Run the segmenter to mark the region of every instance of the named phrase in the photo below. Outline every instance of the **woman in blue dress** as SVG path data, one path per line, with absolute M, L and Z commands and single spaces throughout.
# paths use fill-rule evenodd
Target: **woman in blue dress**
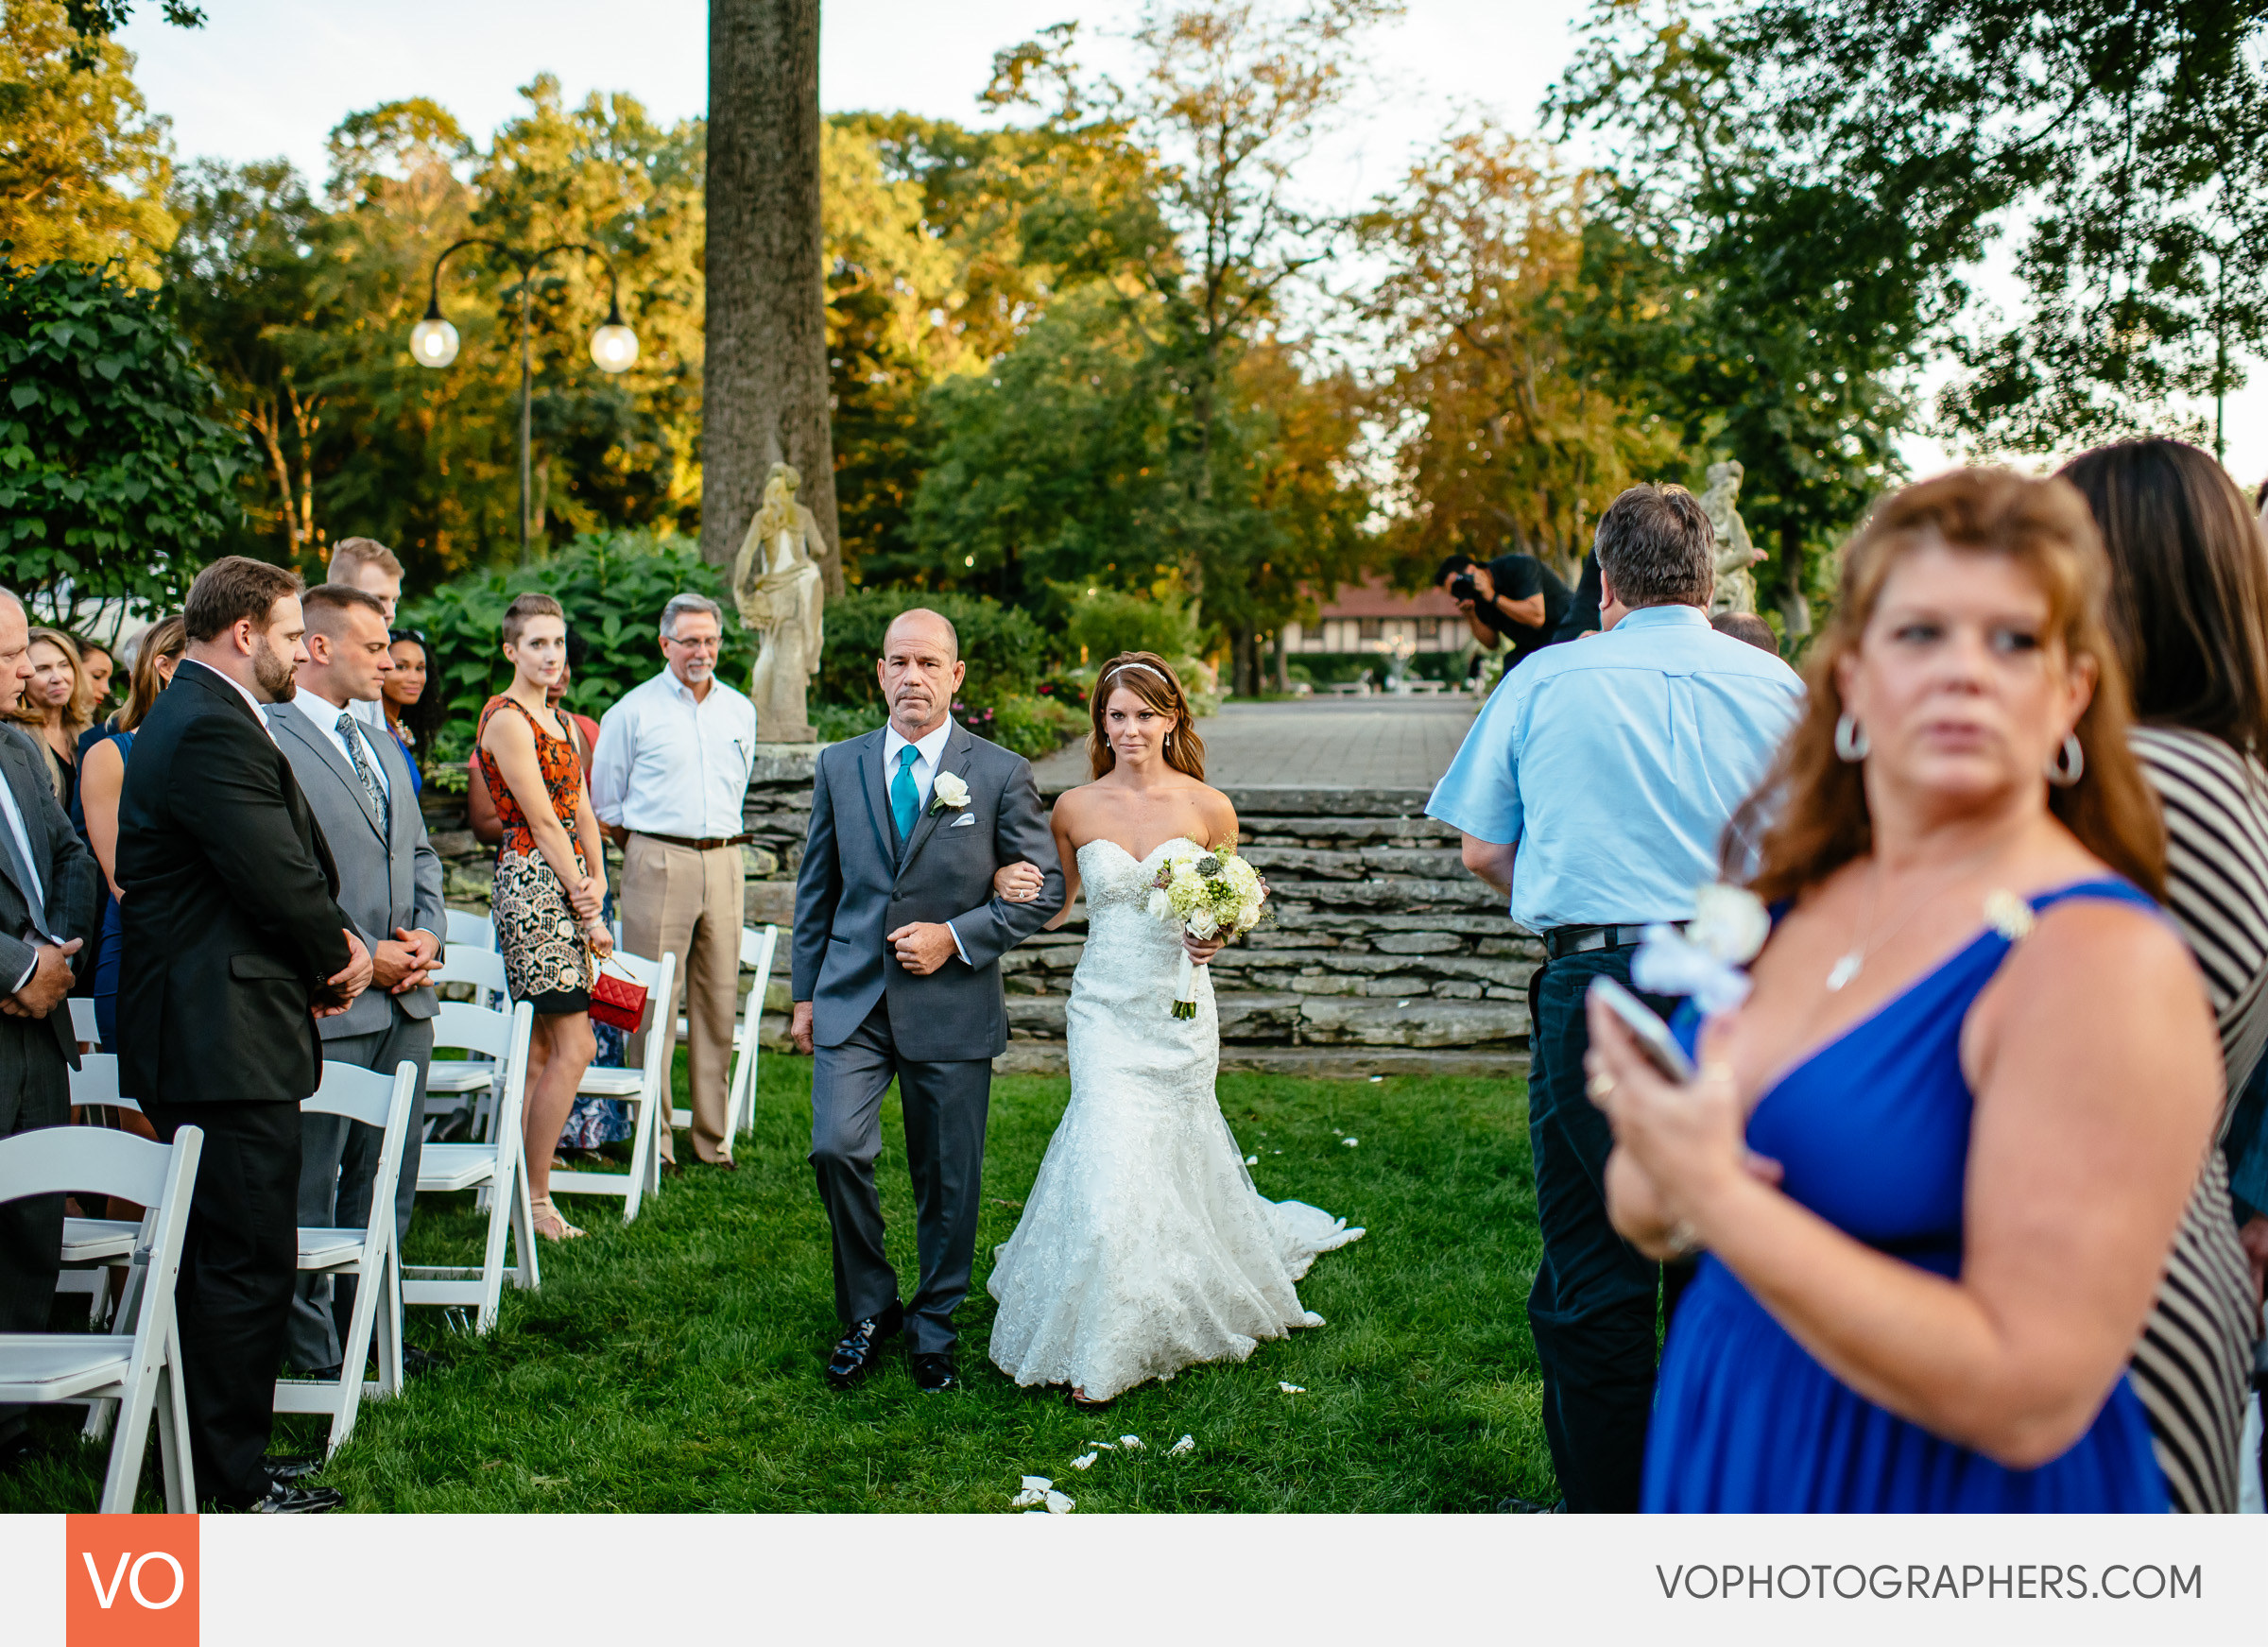
M 2068 484 L 1974 470 L 1917 484 L 1883 504 L 1847 553 L 1835 619 L 1812 654 L 1809 713 L 1734 832 L 1776 917 L 1744 1004 L 1710 1020 L 1698 1038 L 1699 1078 L 1682 1085 L 1657 1076 L 1620 1024 L 1593 1006 L 1591 1090 L 1617 1132 L 1606 1185 L 1617 1227 L 1650 1254 L 1706 1251 L 1671 1327 L 1648 1443 L 1643 1502 L 1661 1511 L 2163 1511 L 2168 1494 L 2127 1368 L 2209 1135 L 2223 1085 L 2213 1021 L 2189 952 L 2153 901 L 2163 878 L 2164 832 L 2127 741 L 2127 693 L 2103 623 L 2108 567 L 2084 502 Z

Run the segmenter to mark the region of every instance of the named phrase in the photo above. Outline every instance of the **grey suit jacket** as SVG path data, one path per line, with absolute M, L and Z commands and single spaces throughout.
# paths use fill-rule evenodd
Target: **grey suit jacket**
M 446 939 L 441 864 L 430 842 L 404 757 L 391 737 L 382 732 L 366 740 L 384 768 L 391 795 L 389 835 L 350 763 L 298 700 L 267 709 L 267 720 L 333 854 L 339 880 L 337 901 L 367 946 L 393 937 L 396 929 L 423 930 Z M 325 1040 L 382 1031 L 391 1023 L 390 1002 L 413 1019 L 432 1018 L 438 1009 L 434 989 L 425 986 L 394 997 L 374 986 L 364 991 L 347 1012 L 321 1020 L 318 1029 Z
M 0 993 L 9 992 L 32 965 L 40 939 L 31 930 L 36 923 L 60 943 L 79 937 L 84 947 L 72 958 L 75 970 L 83 977 L 95 963 L 98 866 L 56 799 L 43 755 L 17 728 L 0 728 L 0 771 L 22 816 L 43 897 L 40 921 L 33 922 L 28 889 L 17 884 L 10 854 L 0 850 Z M 75 1070 L 78 1064 L 68 1009 L 60 1004 L 46 1019 L 64 1061 Z
M 799 874 L 793 934 L 792 999 L 813 1003 L 816 1044 L 837 1047 L 856 1032 L 880 1000 L 885 1000 L 898 1055 L 912 1061 L 958 1061 L 995 1057 L 1006 1045 L 1007 1028 L 998 959 L 1042 926 L 1062 905 L 1065 888 L 1053 836 L 1027 761 L 956 726 L 946 742 L 938 770 L 961 777 L 971 795 L 966 807 L 943 808 L 934 798 L 900 853 L 883 768 L 884 729 L 828 747 L 817 761 L 811 825 Z M 900 968 L 885 935 L 914 921 L 952 923 L 966 952 L 924 978 Z M 1013 904 L 995 896 L 991 879 L 999 866 L 1021 860 L 1040 866 L 1046 884 L 1036 901 Z

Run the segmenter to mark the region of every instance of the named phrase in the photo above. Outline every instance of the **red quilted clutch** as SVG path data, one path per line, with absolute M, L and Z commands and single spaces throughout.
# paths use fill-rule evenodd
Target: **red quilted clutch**
M 590 1016 L 594 1021 L 635 1033 L 641 1026 L 644 1018 L 648 992 L 647 986 L 624 973 L 609 972 L 603 961 L 593 980 L 591 992 Z

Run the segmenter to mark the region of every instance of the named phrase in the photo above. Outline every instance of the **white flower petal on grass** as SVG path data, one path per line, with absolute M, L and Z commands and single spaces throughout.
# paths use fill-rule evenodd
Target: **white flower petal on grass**
M 1167 1456 L 1179 1456 L 1187 1454 L 1194 1450 L 1194 1436 L 1184 1433 L 1173 1447 L 1168 1450 Z
M 1095 1441 L 1086 1444 L 1091 1450 L 1117 1450 L 1117 1443 L 1109 1441 Z
M 1120 1446 L 1126 1450 L 1143 1450 L 1143 1444 L 1138 1435 L 1126 1434 L 1119 1438 Z
M 1367 1078 L 1370 1084 L 1382 1084 L 1383 1079 L 1383 1075 L 1373 1075 Z M 1406 1002 L 1402 1004 L 1406 1005 Z
M 1071 1467 L 1083 1471 L 1091 1467 L 1097 1461 L 1100 1452 L 1090 1451 L 1071 1461 Z
M 1039 1490 L 1043 1492 L 1052 1486 L 1052 1480 L 1048 1478 L 1026 1475 L 1020 1478 L 1020 1485 L 1024 1490 Z
M 1307 1393 L 1305 1387 L 1286 1382 L 1279 1381 L 1280 1392 L 1289 1395 Z
M 1248 1167 L 1259 1163 L 1259 1157 L 1256 1155 L 1245 1157 L 1244 1164 Z
M 1357 1147 L 1359 1140 L 1351 1136 L 1346 1138 L 1342 1141 L 1345 1147 Z
M 1064 1494 L 1052 1490 L 1045 1494 L 1045 1504 L 1047 1512 L 1052 1515 L 1066 1515 L 1072 1513 L 1075 1507 L 1075 1501 Z

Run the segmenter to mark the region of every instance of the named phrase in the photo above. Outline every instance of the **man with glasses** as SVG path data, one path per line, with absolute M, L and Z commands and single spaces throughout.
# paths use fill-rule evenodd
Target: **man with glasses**
M 689 1072 L 695 1153 L 702 1162 L 733 1171 L 725 1127 L 744 915 L 743 812 L 758 730 L 751 700 L 714 677 L 722 638 L 723 610 L 713 600 L 690 592 L 674 595 L 660 616 L 660 644 L 668 666 L 605 713 L 590 774 L 593 809 L 626 856 L 619 895 L 624 950 L 650 959 L 675 952 L 690 1031 Z M 662 1033 L 674 1035 L 678 1006 L 673 999 L 647 1020 Z M 660 1135 L 663 1172 L 677 1174 L 672 1131 L 665 1125 Z M 630 1066 L 643 1062 L 644 1037 L 634 1037 L 627 1051 Z

